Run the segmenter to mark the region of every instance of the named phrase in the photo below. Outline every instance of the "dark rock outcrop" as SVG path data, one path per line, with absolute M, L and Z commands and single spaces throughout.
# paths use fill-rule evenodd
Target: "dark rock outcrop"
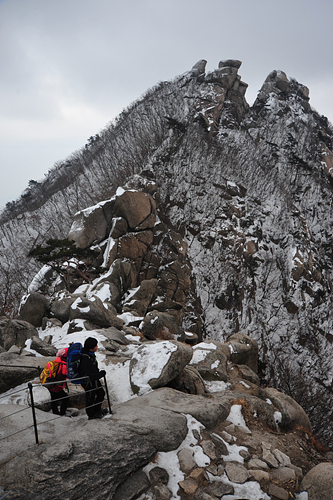
M 38 335 L 36 328 L 31 324 L 25 321 L 21 320 L 11 320 L 5 317 L 0 317 L 0 345 L 7 351 L 11 346 L 15 345 L 20 347 L 24 347 L 27 340 L 32 337 Z
M 19 319 L 27 322 L 31 324 L 37 328 L 38 327 L 42 326 L 43 317 L 47 315 L 47 313 L 49 306 L 49 302 L 45 296 L 39 293 L 34 292 L 28 295 L 26 299 L 21 305 L 19 313 Z
M 27 356 L 6 352 L 0 354 L 0 394 L 5 392 L 17 386 L 30 381 L 39 375 L 47 361 L 54 359 L 54 356 L 50 358 Z
M 161 339 L 164 340 L 173 340 L 185 341 L 185 334 L 183 328 L 179 326 L 174 316 L 165 312 L 161 312 L 154 310 L 146 315 L 143 321 L 140 325 L 140 329 L 143 335 L 149 340 Z
M 227 380 L 227 357 L 225 353 L 225 345 L 216 341 L 205 341 L 198 344 L 193 347 L 193 357 L 190 364 L 195 367 L 204 379 L 209 380 L 220 380 L 226 382 Z
M 51 356 L 55 357 L 57 353 L 58 349 L 54 346 L 49 344 L 42 340 L 38 337 L 34 336 L 31 340 L 30 347 L 33 350 L 37 352 L 43 356 Z

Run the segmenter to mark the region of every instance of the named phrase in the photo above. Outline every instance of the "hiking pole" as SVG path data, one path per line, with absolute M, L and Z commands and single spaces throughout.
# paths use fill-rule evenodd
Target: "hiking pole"
M 32 385 L 30 381 L 28 384 L 30 394 L 32 410 L 33 418 L 34 425 L 35 435 L 36 444 L 38 445 L 39 443 L 38 439 L 37 424 L 35 410 L 34 403 Z
M 106 379 L 106 375 L 104 375 L 104 381 L 106 392 L 108 403 L 109 409 L 109 413 L 111 416 L 112 412 L 111 409 L 111 405 L 109 395 Z

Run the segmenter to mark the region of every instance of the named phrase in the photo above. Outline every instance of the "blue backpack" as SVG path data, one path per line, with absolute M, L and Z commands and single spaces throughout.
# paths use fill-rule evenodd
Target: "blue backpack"
M 82 384 L 83 381 L 82 378 L 79 378 L 79 372 L 80 360 L 83 347 L 81 343 L 77 342 L 69 346 L 67 353 L 67 374 L 72 383 L 77 384 Z

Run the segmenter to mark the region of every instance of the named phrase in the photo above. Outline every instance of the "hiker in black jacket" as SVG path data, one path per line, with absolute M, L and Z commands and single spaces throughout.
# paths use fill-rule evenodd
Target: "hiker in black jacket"
M 105 393 L 104 389 L 103 389 L 99 380 L 101 378 L 106 374 L 105 370 L 99 370 L 95 353 L 98 347 L 96 338 L 89 337 L 85 341 L 80 360 L 79 374 L 83 376 L 88 376 L 89 378 L 83 381 L 82 385 L 85 390 L 86 400 L 86 411 L 89 420 L 91 419 L 102 418 L 107 412 L 107 410 L 102 410 L 101 408 Z

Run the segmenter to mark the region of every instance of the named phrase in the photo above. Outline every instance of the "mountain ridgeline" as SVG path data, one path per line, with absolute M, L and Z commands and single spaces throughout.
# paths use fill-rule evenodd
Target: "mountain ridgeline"
M 255 339 L 259 345 L 261 374 L 264 381 L 287 393 L 305 408 L 315 430 L 328 442 L 332 442 L 333 319 L 332 302 L 333 259 L 332 210 L 333 170 L 333 128 L 326 118 L 310 107 L 308 89 L 281 71 L 271 71 L 251 108 L 245 100 L 246 86 L 238 74 L 241 62 L 236 60 L 221 61 L 217 70 L 205 74 L 206 61 L 201 60 L 189 71 L 169 82 L 161 82 L 123 112 L 115 121 L 89 140 L 85 147 L 53 167 L 42 182 L 32 181 L 19 200 L 7 204 L 1 216 L 0 237 L 0 314 L 13 317 L 17 315 L 19 304 L 39 266 L 26 256 L 32 248 L 51 238 L 63 238 L 68 235 L 75 213 L 114 195 L 119 186 L 138 189 L 150 182 L 154 183 L 158 217 L 165 226 L 178 232 L 187 244 L 187 258 L 191 271 L 191 288 L 184 311 L 183 326 L 203 338 L 223 341 L 233 334 L 241 332 Z

